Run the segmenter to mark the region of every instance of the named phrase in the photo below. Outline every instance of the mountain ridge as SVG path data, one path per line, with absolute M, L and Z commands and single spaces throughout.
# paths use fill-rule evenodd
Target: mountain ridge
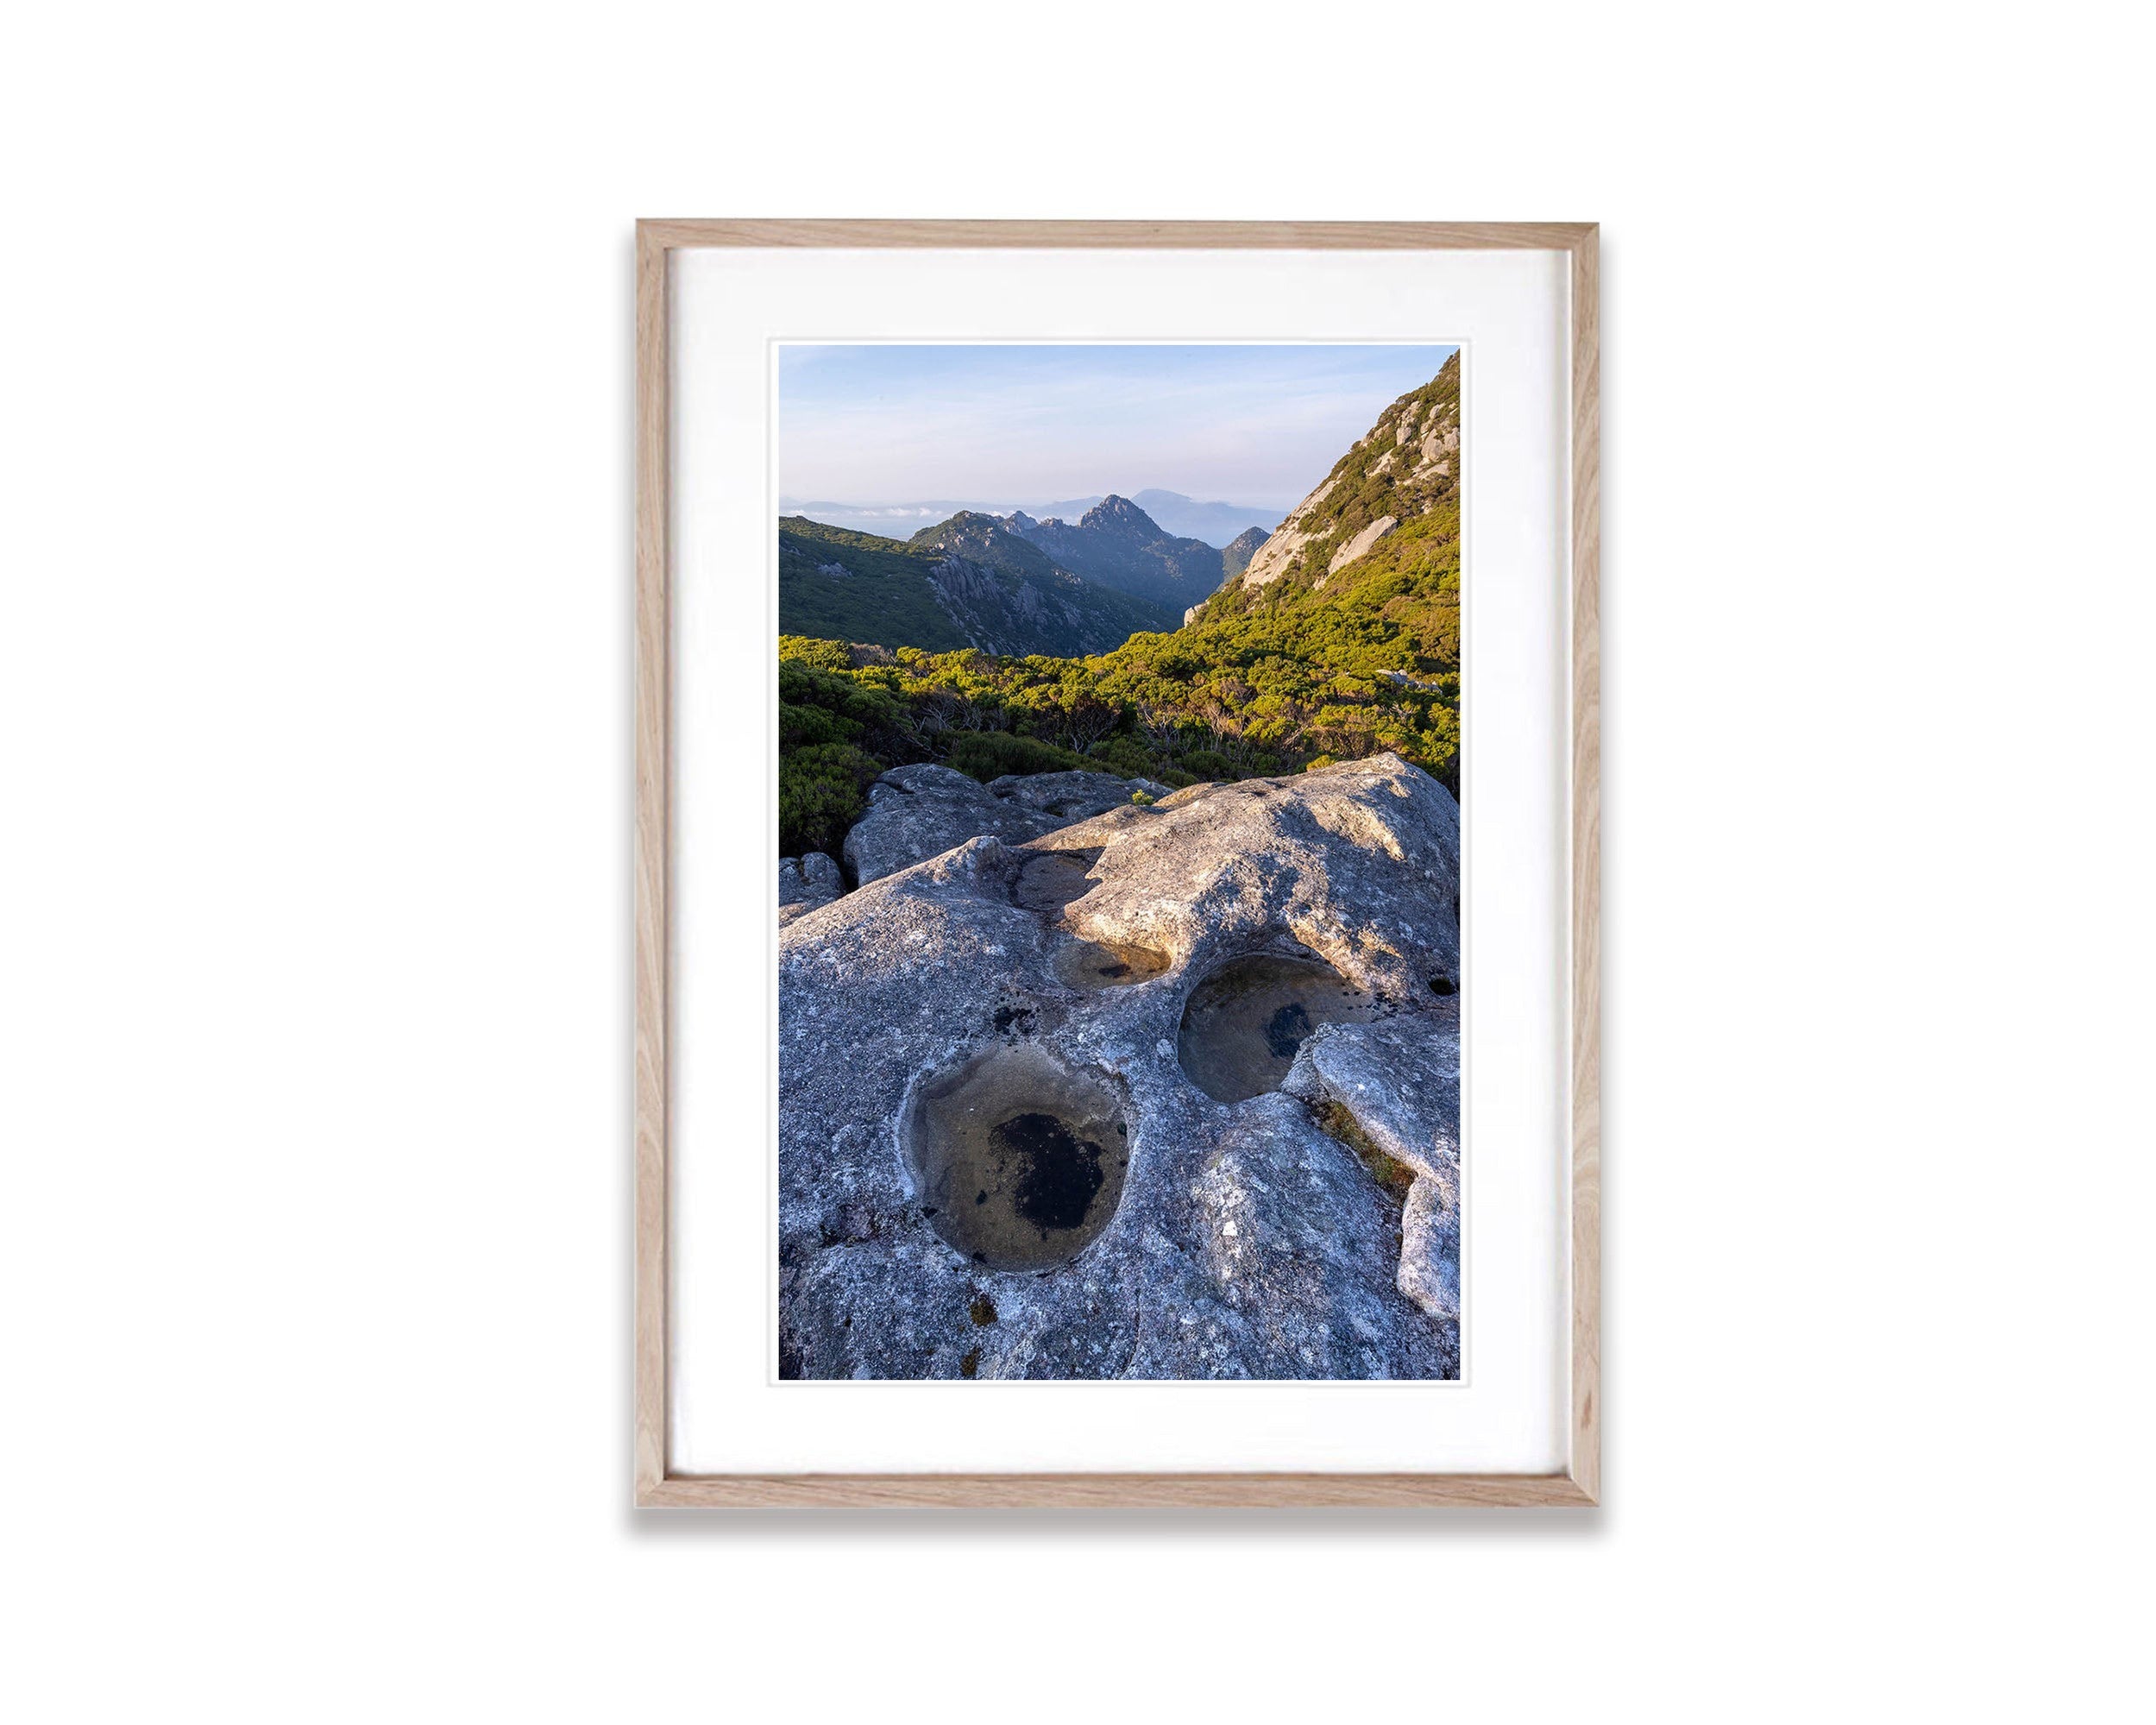
M 883 537 L 901 538 L 965 511 L 1007 516 L 1015 511 L 1035 519 L 1059 519 L 1072 522 L 1111 494 L 1105 492 L 1060 499 L 921 498 L 871 504 L 781 495 L 780 513 L 803 516 L 822 524 Z M 1279 507 L 1259 507 L 1216 501 L 1201 501 L 1173 490 L 1149 488 L 1126 494 L 1166 533 L 1221 547 L 1251 526 L 1269 533 L 1282 517 Z
M 780 519 L 780 634 L 941 652 L 965 648 L 1018 656 L 1103 652 L 1137 633 L 1174 626 L 1174 617 L 1162 608 L 1065 570 L 991 516 L 965 511 L 902 542 L 789 516 Z
M 1221 550 L 1203 541 L 1168 534 L 1133 501 L 1111 493 L 1073 523 L 1053 518 L 1038 521 L 1019 511 L 1005 519 L 1010 532 L 1048 554 L 1056 563 L 1092 581 L 1137 596 L 1176 614 L 1209 596 L 1220 584 L 1223 572 Z

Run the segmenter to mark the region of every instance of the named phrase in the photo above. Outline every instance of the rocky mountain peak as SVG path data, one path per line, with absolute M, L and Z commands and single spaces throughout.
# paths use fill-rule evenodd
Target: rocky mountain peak
M 1269 536 L 1265 530 L 1253 526 L 1233 538 L 1223 551 L 1223 576 L 1227 580 L 1233 581 L 1241 574 Z
M 1084 513 L 1078 523 L 1080 527 L 1097 530 L 1111 528 L 1126 532 L 1141 532 L 1148 538 L 1167 537 L 1146 512 L 1130 500 L 1111 494 Z
M 1224 570 L 1220 551 L 1204 542 L 1166 534 L 1142 507 L 1128 498 L 1110 494 L 1086 510 L 1076 524 L 1053 518 L 1021 526 L 1011 517 L 1011 530 L 1062 566 L 1091 580 L 1179 612 L 1211 594 L 1220 584 Z
M 1021 537 L 1011 531 L 1004 518 L 963 508 L 944 521 L 921 531 L 908 543 L 926 550 L 944 550 L 1000 566 L 1015 566 L 1030 570 L 1047 566 L 1051 559 Z

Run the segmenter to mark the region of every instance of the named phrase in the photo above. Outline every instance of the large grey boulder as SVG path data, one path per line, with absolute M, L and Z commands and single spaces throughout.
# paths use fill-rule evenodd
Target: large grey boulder
M 845 860 L 862 885 L 939 855 L 973 837 L 987 835 L 1017 843 L 1041 835 L 1059 823 L 1059 818 L 1040 809 L 998 797 L 979 782 L 952 769 L 931 764 L 900 766 L 884 772 L 870 788 L 868 809 L 846 835 L 843 847 Z
M 1053 773 L 1006 776 L 990 781 L 987 789 L 996 796 L 1071 820 L 1090 817 L 1131 803 L 1134 791 L 1155 799 L 1170 795 L 1169 787 L 1144 778 L 1127 779 L 1104 772 L 1076 770 Z
M 781 859 L 778 873 L 778 918 L 781 927 L 839 897 L 845 891 L 843 877 L 837 863 L 826 853 L 813 852 L 800 859 Z
M 863 885 L 938 855 L 975 836 L 991 836 L 1021 844 L 1075 821 L 1130 804 L 1134 790 L 1165 796 L 1167 789 L 1144 779 L 1126 780 L 1108 773 L 1079 771 L 999 778 L 986 785 L 951 768 L 927 764 L 900 766 L 884 773 L 871 786 L 869 808 L 843 842 L 845 859 Z
M 1417 1146 L 1414 1187 L 1437 1189 L 1446 1142 L 1457 1162 L 1456 1003 L 1445 994 L 1457 975 L 1458 809 L 1449 791 L 1417 770 L 1386 755 L 1287 778 L 1204 788 L 1166 810 L 1125 804 L 1026 843 L 984 835 L 879 878 L 781 931 L 780 1356 L 784 1376 L 827 1377 L 1454 1377 L 1459 1371 L 1455 1225 L 1451 1309 L 1415 1290 L 1445 1285 L 1443 1230 L 1418 1221 L 1418 1269 L 1403 1271 L 1404 1206 L 1354 1146 L 1357 1139 Z M 1306 1065 L 1324 1110 L 1279 1087 L 1223 1104 L 1192 1082 L 1178 1055 L 1186 1001 L 1227 966 L 1260 954 L 1329 966 L 1369 1022 L 1320 1033 L 1284 1008 L 1263 1025 L 1275 1055 Z M 1455 1080 L 1449 1126 L 1442 1086 L 1415 1099 L 1424 1117 L 1384 1113 L 1361 1085 L 1387 1049 L 1440 1072 L 1449 1037 Z M 1359 1130 L 1324 1130 L 1335 1100 Z

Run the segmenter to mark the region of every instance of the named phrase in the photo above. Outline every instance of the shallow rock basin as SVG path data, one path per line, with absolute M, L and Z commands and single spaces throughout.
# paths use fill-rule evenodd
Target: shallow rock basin
M 1005 1271 L 1042 1269 L 1069 1262 L 1106 1229 L 1120 1202 L 1129 1158 L 1128 1133 L 1116 1098 L 1106 1086 L 1072 1072 L 1034 1044 L 995 1047 L 920 1086 L 902 1125 L 902 1148 L 924 1216 L 941 1239 L 979 1266 Z
M 1194 989 L 1186 1005 L 1178 1036 L 1178 1060 L 1192 1082 L 1217 1101 L 1233 1104 L 1279 1088 L 1304 1041 L 1323 1023 L 1364 1023 L 1377 1016 L 1377 1003 L 1321 960 L 1260 954 L 1232 960 L 1210 973 Z
M 1097 851 L 1052 851 L 1032 855 L 1020 868 L 1013 890 L 1013 901 L 1021 908 L 1051 917 L 1059 917 L 1072 902 L 1084 896 L 1092 886 L 1088 872 L 1101 853 Z
M 1073 939 L 1059 945 L 1052 961 L 1057 978 L 1069 986 L 1084 992 L 1123 986 L 1145 981 L 1165 973 L 1171 965 L 1167 955 L 1147 947 Z

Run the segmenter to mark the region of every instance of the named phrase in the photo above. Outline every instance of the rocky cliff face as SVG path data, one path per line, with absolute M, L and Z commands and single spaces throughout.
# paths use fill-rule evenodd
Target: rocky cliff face
M 1442 785 L 1395 757 L 1381 756 L 1285 778 L 1202 786 L 1084 815 L 1110 793 L 1094 784 L 1003 781 L 996 804 L 1031 815 L 1006 836 L 976 835 L 795 914 L 781 932 L 780 1356 L 784 1376 L 829 1377 L 1448 1377 L 1458 1376 L 1459 808 Z
M 1310 574 L 1318 587 L 1365 555 L 1405 521 L 1429 513 L 1458 493 L 1460 461 L 1459 356 L 1454 354 L 1430 383 L 1396 400 L 1252 556 L 1240 579 L 1245 589 L 1257 589 L 1290 574 Z
M 1202 541 L 1168 535 L 1131 500 L 1112 494 L 1085 512 L 1075 525 L 1055 518 L 1038 522 L 1019 513 L 1007 519 L 1011 528 L 1065 569 L 1176 613 L 1209 596 L 1220 584 L 1223 568 L 1222 551 Z

